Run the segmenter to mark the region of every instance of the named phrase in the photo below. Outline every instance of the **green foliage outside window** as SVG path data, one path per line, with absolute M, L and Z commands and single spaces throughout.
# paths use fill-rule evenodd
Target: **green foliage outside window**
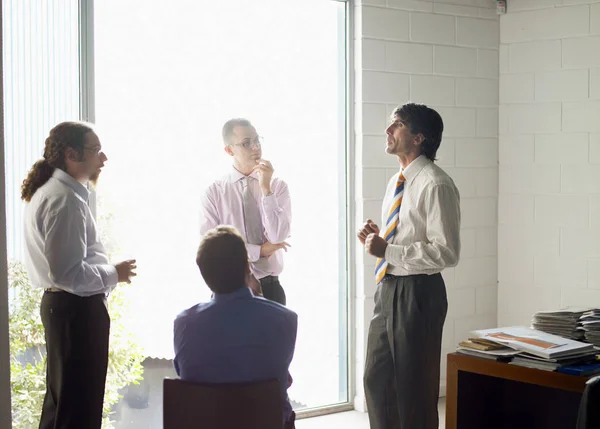
M 9 263 L 9 294 L 10 298 L 9 317 L 10 355 L 13 429 L 30 429 L 38 426 L 45 392 L 45 349 L 44 332 L 40 316 L 40 304 L 43 291 L 31 285 L 23 265 L 19 262 L 13 261 Z M 111 410 L 121 397 L 119 391 L 131 383 L 138 384 L 142 377 L 143 369 L 141 363 L 143 359 L 139 346 L 135 343 L 121 322 L 122 316 L 126 310 L 126 305 L 120 288 L 128 286 L 120 285 L 109 297 L 111 320 L 109 363 L 104 400 L 103 429 L 110 429 L 114 427 L 111 421 Z

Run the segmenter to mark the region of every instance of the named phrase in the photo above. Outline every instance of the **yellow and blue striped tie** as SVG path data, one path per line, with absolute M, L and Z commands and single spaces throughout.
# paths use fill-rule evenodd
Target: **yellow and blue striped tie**
M 401 172 L 398 178 L 391 206 L 385 228 L 385 233 L 382 237 L 389 243 L 391 243 L 396 231 L 399 221 L 399 213 L 404 191 L 404 185 L 405 179 Z M 387 270 L 388 262 L 383 258 L 377 258 L 375 273 L 376 280 L 376 284 L 379 284 L 385 275 Z

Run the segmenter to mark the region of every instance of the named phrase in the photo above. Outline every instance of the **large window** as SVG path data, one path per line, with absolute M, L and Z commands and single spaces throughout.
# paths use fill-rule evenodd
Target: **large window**
M 41 291 L 31 288 L 21 270 L 23 259 L 23 204 L 20 198 L 22 183 L 33 163 L 42 157 L 44 142 L 50 128 L 60 121 L 80 119 L 80 72 L 79 9 L 78 0 L 52 0 L 38 1 L 2 0 L 2 38 L 4 106 L 4 142 L 7 249 L 10 284 L 19 286 L 9 288 L 11 393 L 12 411 L 12 427 L 16 429 L 28 429 L 37 425 L 43 396 L 45 368 L 43 342 L 39 317 L 39 299 Z
M 122 363 L 143 350 L 143 381 L 123 388 L 126 379 L 109 373 L 110 428 L 161 428 L 162 377 L 173 376 L 172 322 L 178 312 L 211 297 L 193 261 L 199 241 L 200 196 L 208 184 L 231 169 L 230 158 L 224 153 L 220 133 L 223 122 L 233 117 L 247 117 L 265 139 L 263 154 L 275 166 L 275 173 L 289 184 L 293 210 L 292 235 L 281 280 L 291 308 L 299 314 L 297 346 L 291 372 L 295 382 L 288 392 L 297 412 L 348 403 L 346 189 L 346 3 L 329 0 L 270 0 L 252 1 L 177 0 L 150 2 L 138 0 L 52 0 L 36 1 L 2 0 L 7 224 L 9 260 L 22 260 L 22 209 L 20 186 L 33 162 L 40 158 L 48 131 L 59 122 L 84 118 L 94 121 L 108 159 L 92 202 L 102 236 L 114 262 L 131 256 L 138 259 L 138 276 L 133 285 L 113 294 L 111 346 Z M 14 420 L 38 412 L 43 368 L 39 369 L 36 380 L 27 389 L 38 391 L 35 401 L 20 401 L 13 409 Z M 32 342 L 27 351 L 10 357 L 25 365 L 44 345 Z M 123 363 L 112 365 L 112 370 L 125 367 Z M 129 344 L 131 333 L 136 345 Z
M 178 312 L 210 297 L 193 259 L 199 242 L 200 196 L 209 183 L 228 172 L 232 162 L 224 152 L 220 134 L 222 124 L 231 117 L 248 117 L 265 139 L 263 155 L 273 163 L 276 173 L 289 184 L 293 209 L 292 235 L 281 280 L 288 297 L 288 306 L 300 315 L 296 353 L 291 369 L 294 383 L 288 392 L 297 410 L 347 403 L 346 284 L 345 41 L 345 3 L 323 0 L 203 1 L 173 0 L 163 3 L 128 0 L 104 0 L 95 4 L 95 38 L 96 124 L 108 158 L 98 189 L 98 218 L 111 220 L 115 258 L 135 257 L 138 261 L 138 276 L 133 287 L 126 290 L 131 303 L 127 326 L 137 336 L 146 357 L 146 379 L 120 411 L 121 427 L 143 427 L 160 406 L 156 373 L 169 374 L 172 356 L 172 322 Z
M 3 40 L 4 115 L 6 180 L 7 232 L 8 259 L 22 260 L 22 214 L 23 206 L 20 199 L 20 186 L 33 162 L 41 158 L 45 139 L 50 128 L 60 121 L 79 119 L 80 106 L 78 0 L 60 0 L 36 1 L 2 0 Z

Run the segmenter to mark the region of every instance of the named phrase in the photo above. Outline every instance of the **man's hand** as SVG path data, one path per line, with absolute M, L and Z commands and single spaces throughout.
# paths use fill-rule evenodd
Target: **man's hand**
M 358 230 L 357 237 L 363 246 L 368 235 L 373 233 L 377 235 L 378 235 L 380 231 L 378 226 L 370 219 L 367 219 L 365 223 L 362 228 Z
M 261 244 L 260 253 L 260 257 L 269 257 L 278 250 L 282 249 L 287 252 L 287 247 L 292 247 L 286 242 L 278 243 L 274 243 L 266 242 L 262 245 Z
M 248 273 L 246 281 L 247 285 L 251 290 L 254 296 L 263 296 L 262 290 L 260 282 L 252 273 Z
M 365 248 L 368 253 L 372 255 L 380 258 L 384 258 L 386 249 L 388 245 L 388 242 L 378 235 L 374 233 L 370 233 L 365 240 Z
M 116 270 L 118 275 L 118 282 L 131 283 L 131 277 L 135 277 L 137 275 L 134 270 L 137 268 L 135 259 L 127 260 L 119 263 L 115 265 Z
M 257 160 L 257 165 L 252 169 L 258 171 L 258 175 L 259 185 L 264 196 L 271 193 L 271 181 L 274 169 L 271 163 L 272 162 L 262 159 Z

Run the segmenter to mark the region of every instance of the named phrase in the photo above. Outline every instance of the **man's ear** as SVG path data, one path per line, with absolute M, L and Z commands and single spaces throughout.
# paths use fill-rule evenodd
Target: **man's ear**
M 65 158 L 72 162 L 80 162 L 79 155 L 73 148 L 69 147 L 68 147 L 65 153 Z
M 234 156 L 234 154 L 232 150 L 231 146 L 227 145 L 224 148 L 225 151 L 228 155 L 233 156 Z
M 420 133 L 414 137 L 414 141 L 415 145 L 420 146 L 423 142 L 425 139 L 424 135 Z

